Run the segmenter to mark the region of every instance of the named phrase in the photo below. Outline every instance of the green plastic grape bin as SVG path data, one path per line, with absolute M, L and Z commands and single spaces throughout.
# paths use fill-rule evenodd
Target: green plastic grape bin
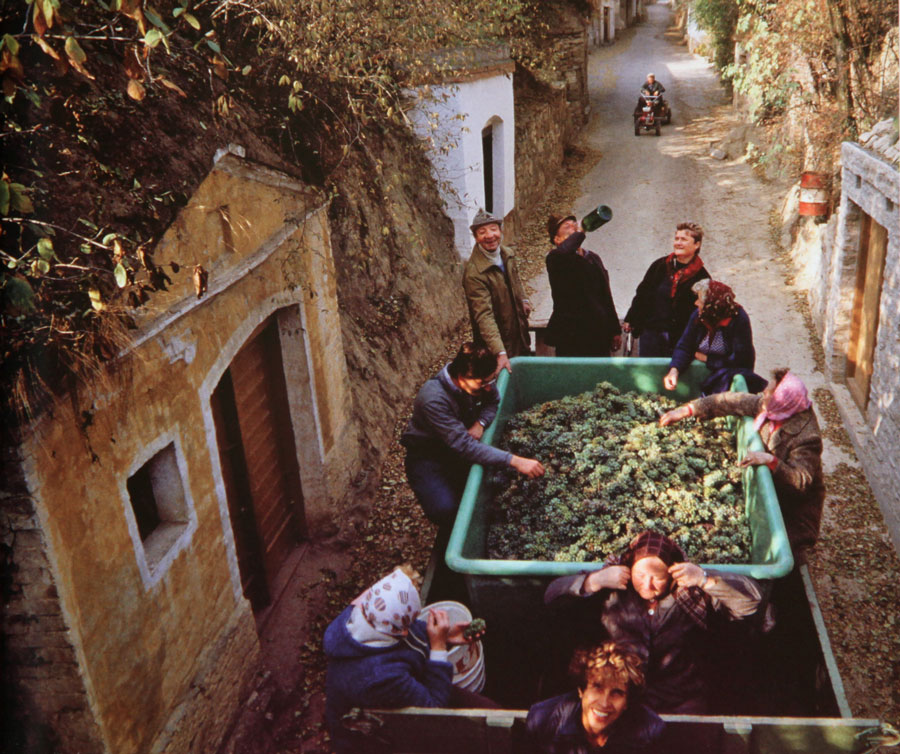
M 496 419 L 484 434 L 483 442 L 490 444 L 501 435 L 509 417 L 534 405 L 591 390 L 601 381 L 608 381 L 621 390 L 668 394 L 683 402 L 699 395 L 699 386 L 706 373 L 704 365 L 697 361 L 681 376 L 677 389 L 669 394 L 661 386 L 670 360 L 662 358 L 589 358 L 525 357 L 512 359 L 512 374 L 502 370 L 497 383 L 501 399 Z M 597 569 L 599 562 L 561 562 L 488 559 L 486 552 L 486 491 L 482 488 L 483 467 L 475 464 L 470 473 L 446 552 L 446 563 L 451 569 L 464 575 L 473 614 L 485 616 L 517 613 L 529 603 L 537 610 L 535 600 L 552 578 Z M 743 574 L 759 579 L 773 579 L 787 575 L 793 567 L 793 559 L 769 470 L 764 465 L 745 469 L 743 480 L 747 514 L 752 534 L 751 563 L 704 566 Z M 736 420 L 738 454 L 742 455 L 747 450 L 764 450 L 750 418 Z M 745 382 L 739 376 L 733 385 L 734 390 L 745 389 Z

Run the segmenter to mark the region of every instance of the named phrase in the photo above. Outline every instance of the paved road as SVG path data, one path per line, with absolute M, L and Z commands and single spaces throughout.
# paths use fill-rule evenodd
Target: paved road
M 701 255 L 713 278 L 729 284 L 751 317 L 757 354 L 757 372 L 767 377 L 774 367 L 789 366 L 813 389 L 824 384 L 822 373 L 817 372 L 805 325 L 794 305 L 794 291 L 784 285 L 784 272 L 770 234 L 769 217 L 778 206 L 785 188 L 761 182 L 743 160 L 721 161 L 711 158 L 710 147 L 723 135 L 722 122 L 730 116 L 729 101 L 711 65 L 679 43 L 680 35 L 673 30 L 669 5 L 649 5 L 647 21 L 626 31 L 616 45 L 595 50 L 589 58 L 589 86 L 593 117 L 580 138 L 603 156 L 585 177 L 574 210 L 581 216 L 601 202 L 614 208 L 613 221 L 588 236 L 585 246 L 599 252 L 608 268 L 619 317 L 625 315 L 635 289 L 652 260 L 669 252 L 677 222 L 697 221 L 706 229 Z M 631 116 L 641 83 L 651 70 L 664 85 L 674 116 L 659 138 L 649 133 L 634 137 Z M 528 282 L 535 289 L 536 319 L 549 315 L 552 305 L 545 273 Z M 825 457 L 827 469 L 849 459 L 839 448 L 828 446 Z

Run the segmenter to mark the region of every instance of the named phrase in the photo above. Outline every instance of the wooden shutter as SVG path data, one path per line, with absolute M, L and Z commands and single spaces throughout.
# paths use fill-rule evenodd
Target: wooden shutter
M 873 221 L 870 216 L 862 214 L 860 243 L 851 327 L 851 332 L 847 357 L 847 380 L 849 390 L 860 407 L 864 410 L 867 406 L 873 366 L 873 359 L 879 320 L 879 310 L 887 245 L 887 230 Z

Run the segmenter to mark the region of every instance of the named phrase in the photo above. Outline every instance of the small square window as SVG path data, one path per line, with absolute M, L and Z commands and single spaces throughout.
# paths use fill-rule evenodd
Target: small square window
M 854 175 L 855 181 L 855 187 L 857 188 L 861 188 L 862 184 L 862 179 L 860 175 Z
M 127 490 L 148 569 L 152 576 L 169 551 L 170 552 L 189 525 L 190 518 L 174 443 L 169 443 L 127 479 Z
M 892 212 L 895 206 L 894 201 L 889 197 L 885 197 L 885 207 L 888 212 Z

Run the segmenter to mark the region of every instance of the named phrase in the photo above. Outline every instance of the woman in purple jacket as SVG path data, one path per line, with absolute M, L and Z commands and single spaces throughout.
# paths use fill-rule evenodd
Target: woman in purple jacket
M 685 371 L 695 359 L 704 362 L 709 373 L 701 384 L 701 395 L 728 391 L 735 375 L 740 374 L 745 378 L 750 393 L 757 393 L 765 388 L 766 380 L 753 372 L 755 357 L 750 321 L 746 312 L 735 300 L 733 290 L 722 282 L 702 279 L 693 286 L 697 309 L 691 316 L 674 350 L 669 371 L 663 381 L 666 390 L 674 390 L 678 383 L 679 375 Z

